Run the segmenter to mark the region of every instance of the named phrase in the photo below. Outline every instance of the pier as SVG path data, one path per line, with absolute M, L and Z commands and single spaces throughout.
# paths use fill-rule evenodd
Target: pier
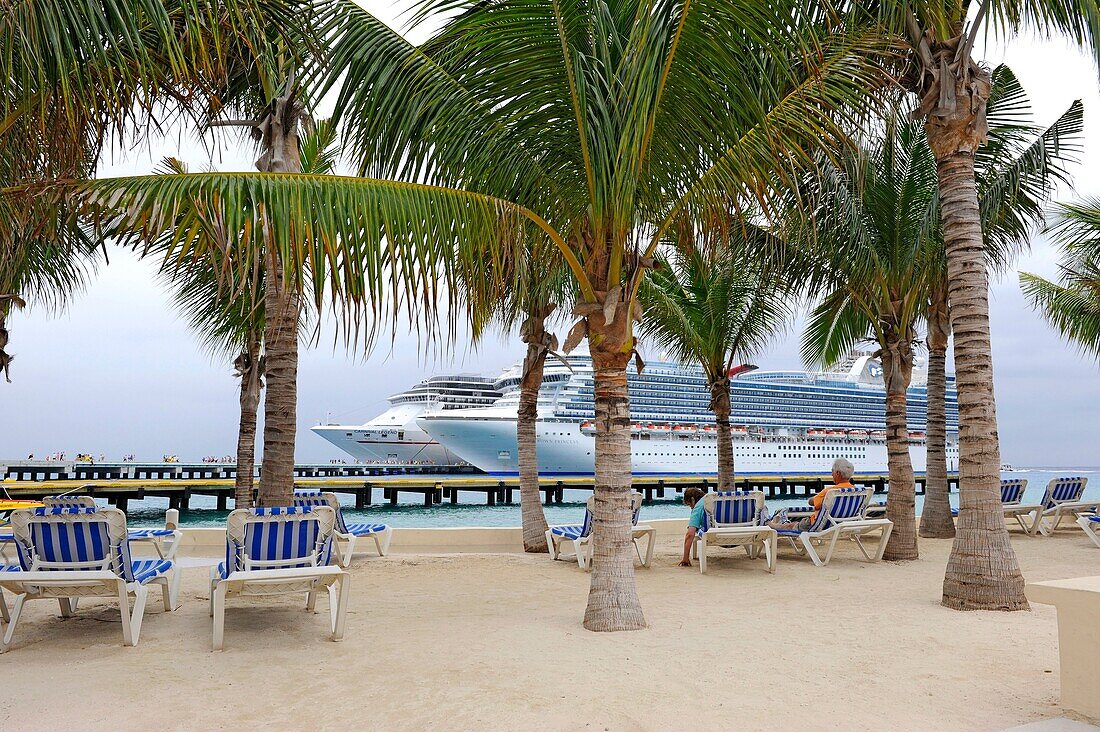
M 236 470 L 233 464 L 201 463 L 104 463 L 100 464 L 36 461 L 0 463 L 0 487 L 12 499 L 35 499 L 62 493 L 100 497 L 125 510 L 129 501 L 155 497 L 168 498 L 170 509 L 189 510 L 191 496 L 215 496 L 218 510 L 228 510 L 232 498 Z M 426 508 L 446 502 L 458 504 L 460 492 L 478 494 L 487 505 L 513 504 L 518 497 L 519 478 L 472 474 L 467 475 L 441 474 L 439 466 L 405 466 L 324 464 L 295 466 L 295 488 L 306 490 L 325 490 L 354 497 L 355 508 L 362 509 L 378 501 L 397 506 L 401 495 L 415 494 Z M 737 490 L 760 490 L 769 498 L 809 498 L 831 481 L 823 476 L 750 475 L 736 478 Z M 667 498 L 692 486 L 715 491 L 718 482 L 715 475 L 690 476 L 634 476 L 633 484 L 647 502 Z M 593 478 L 583 477 L 549 477 L 540 479 L 540 490 L 545 504 L 564 503 L 564 490 L 593 490 Z M 852 483 L 873 487 L 878 494 L 888 491 L 888 476 L 857 474 Z M 916 477 L 918 494 L 924 492 L 924 476 Z M 957 476 L 949 476 L 949 488 L 957 491 Z

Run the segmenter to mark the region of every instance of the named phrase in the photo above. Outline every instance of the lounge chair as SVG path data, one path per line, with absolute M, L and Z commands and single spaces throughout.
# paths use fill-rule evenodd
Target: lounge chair
M 332 563 L 332 538 L 336 522 L 335 512 L 329 506 L 293 506 L 234 510 L 228 515 L 226 560 L 211 570 L 210 613 L 214 619 L 213 648 L 219 650 L 223 648 L 225 603 L 228 596 L 255 597 L 306 593 L 306 610 L 314 612 L 317 593 L 323 589 L 328 591 L 332 640 L 337 641 L 343 637 L 349 590 L 349 574 Z
M 350 565 L 357 538 L 372 538 L 379 556 L 385 556 L 388 551 L 393 531 L 391 527 L 381 523 L 345 523 L 340 504 L 334 492 L 313 492 L 299 491 L 294 493 L 294 506 L 328 506 L 336 512 L 335 539 L 346 543 L 346 547 L 340 557 L 340 565 L 346 568 Z
M 840 538 L 852 538 L 869 561 L 880 561 L 893 528 L 892 522 L 886 518 L 874 519 L 865 518 L 864 514 L 872 492 L 871 488 L 836 488 L 827 493 L 816 519 L 806 531 L 787 529 L 777 529 L 778 537 L 788 539 L 797 553 L 809 555 L 816 566 L 826 566 L 830 561 Z M 862 540 L 867 534 L 879 533 L 879 542 L 874 552 L 869 553 Z M 816 546 L 828 545 L 823 559 L 820 555 Z
M 1080 500 L 1089 479 L 1083 477 L 1053 478 L 1048 484 L 1038 512 L 1031 528 L 1032 535 L 1038 532 L 1048 537 L 1058 528 L 1064 518 L 1070 516 L 1075 520 L 1083 515 L 1096 514 L 1100 508 L 1100 500 Z
M 130 541 L 152 544 L 160 558 L 164 559 L 173 560 L 178 549 L 179 540 L 182 535 L 181 531 L 170 529 L 139 528 L 127 530 Z M 75 496 L 58 496 L 46 497 L 42 499 L 43 505 L 49 508 L 97 508 L 94 498 L 90 496 L 77 495 Z
M 707 546 L 744 547 L 749 557 L 756 558 L 763 549 L 769 573 L 775 571 L 777 547 L 777 531 L 759 523 L 759 515 L 765 504 L 765 495 L 760 491 L 744 492 L 727 492 L 709 493 L 704 496 L 704 524 L 701 531 L 697 531 L 692 549 L 698 559 L 701 574 L 707 571 Z
M 20 568 L 7 567 L 0 571 L 0 587 L 16 595 L 9 622 L 0 645 L 0 651 L 7 651 L 26 600 L 55 599 L 59 601 L 62 617 L 71 617 L 76 599 L 87 597 L 109 597 L 119 599 L 124 645 L 133 646 L 138 644 L 149 584 L 161 585 L 165 611 L 172 611 L 176 605 L 180 573 L 170 559 L 131 559 L 124 514 L 116 508 L 38 508 L 14 511 L 11 519 L 20 559 Z M 135 599 L 132 614 L 128 605 L 131 596 Z M 0 614 L 8 615 L 6 606 Z
M 1091 515 L 1084 514 L 1077 517 L 1077 524 L 1084 530 L 1086 534 L 1093 542 L 1098 547 L 1100 547 L 1100 515 L 1093 514 Z
M 546 539 L 551 559 L 555 560 L 565 556 L 561 552 L 561 545 L 567 541 L 572 541 L 575 552 L 574 556 L 581 568 L 587 570 L 590 564 L 592 547 L 591 536 L 594 524 L 594 508 L 595 496 L 587 500 L 584 518 L 581 525 L 566 525 L 550 527 L 546 533 Z M 642 566 L 648 567 L 651 561 L 655 544 L 656 530 L 652 526 L 638 523 L 643 498 L 640 493 L 634 491 L 631 495 L 632 523 L 632 538 L 637 555 Z M 643 558 L 640 543 L 642 537 L 647 539 L 646 551 Z

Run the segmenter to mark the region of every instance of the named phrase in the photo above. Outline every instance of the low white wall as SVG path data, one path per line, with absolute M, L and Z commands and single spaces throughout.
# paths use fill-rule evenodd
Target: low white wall
M 486 553 L 522 553 L 522 535 L 520 527 L 458 527 L 454 528 L 395 528 L 390 550 L 395 553 L 414 554 Z M 225 554 L 225 533 L 223 528 L 184 528 L 178 556 L 199 557 L 219 557 Z M 669 536 L 682 536 L 688 523 L 686 519 L 662 519 L 642 522 L 657 529 L 658 537 Z M 373 543 L 366 539 L 363 543 L 363 551 L 373 550 Z

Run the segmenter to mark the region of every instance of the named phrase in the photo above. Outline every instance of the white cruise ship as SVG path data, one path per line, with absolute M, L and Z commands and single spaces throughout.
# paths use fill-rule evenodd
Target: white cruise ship
M 361 462 L 374 463 L 452 465 L 465 464 L 462 459 L 432 438 L 417 424 L 416 419 L 422 415 L 491 406 L 502 396 L 502 391 L 495 386 L 495 379 L 476 375 L 448 375 L 430 377 L 404 392 L 388 397 L 389 410 L 362 425 L 317 425 L 311 430 Z
M 738 474 L 827 475 L 836 456 L 849 458 L 861 473 L 887 473 L 882 366 L 868 354 L 856 354 L 840 371 L 823 373 L 742 369 L 731 380 L 731 431 L 734 437 L 735 466 Z M 709 407 L 709 390 L 700 367 L 676 363 L 650 363 L 639 376 L 631 366 L 628 375 L 632 424 L 632 468 L 636 475 L 714 475 L 717 468 L 716 428 Z M 570 368 L 548 362 L 540 397 L 537 437 L 540 475 L 591 475 L 594 467 L 594 400 L 592 360 L 586 353 L 569 356 Z M 520 371 L 518 366 L 506 371 L 494 384 L 504 395 L 490 407 L 426 412 L 415 420 L 424 431 L 460 458 L 493 475 L 515 475 L 518 470 L 516 427 Z M 918 364 L 908 396 L 909 441 L 915 471 L 925 471 L 926 372 Z M 958 409 L 953 377 L 947 377 L 948 471 L 958 470 Z

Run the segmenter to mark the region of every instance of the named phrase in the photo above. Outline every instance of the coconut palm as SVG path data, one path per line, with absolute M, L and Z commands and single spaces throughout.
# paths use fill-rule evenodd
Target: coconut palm
M 802 355 L 807 364 L 833 365 L 861 341 L 869 340 L 877 346 L 885 390 L 886 441 L 889 471 L 887 515 L 895 525 L 883 558 L 914 560 L 917 556 L 914 477 L 910 455 L 906 400 L 914 362 L 914 345 L 929 293 L 929 262 L 935 257 L 933 221 L 927 216 L 935 196 L 935 171 L 920 125 L 904 120 L 902 109 L 883 121 L 881 134 L 864 141 L 859 149 L 845 154 L 809 193 L 816 204 L 812 231 L 794 237 L 807 257 L 824 276 L 815 289 L 819 300 L 809 317 L 803 338 Z
M 229 66 L 239 62 L 237 34 L 264 26 L 258 18 L 285 17 L 279 3 L 244 0 L 178 3 L 171 0 L 137 0 L 121 12 L 112 4 L 70 4 L 39 2 L 6 8 L 0 25 L 0 125 L 0 178 L 5 188 L 40 179 L 90 177 L 105 146 L 184 115 L 207 103 L 224 82 Z M 42 199 L 10 193 L 0 205 L 0 329 L 7 340 L 5 320 L 13 307 L 26 303 L 61 307 L 101 259 L 101 248 L 82 231 L 63 197 Z M 12 357 L 5 353 L 0 360 L 6 369 Z
M 1029 99 L 1010 68 L 1002 65 L 992 71 L 993 84 L 987 110 L 990 137 L 977 151 L 975 166 L 986 260 L 992 271 L 1005 272 L 1043 219 L 1045 205 L 1058 183 L 1069 183 L 1067 166 L 1079 156 L 1083 116 L 1081 102 L 1074 102 L 1054 123 L 1045 129 L 1032 123 Z M 933 288 L 926 315 L 928 359 L 928 430 L 926 495 L 920 522 L 920 536 L 946 538 L 956 535 L 950 508 L 947 479 L 945 394 L 946 390 L 946 353 L 950 331 L 945 258 L 940 256 L 938 282 Z
M 587 337 L 595 374 L 595 501 L 594 562 L 585 627 L 600 631 L 644 627 L 630 552 L 630 420 L 626 368 L 635 352 L 634 321 L 641 316 L 636 297 L 659 243 L 673 233 L 706 226 L 717 215 L 756 198 L 768 199 L 774 185 L 810 158 L 808 152 L 841 137 L 833 111 L 859 101 L 879 77 L 854 54 L 881 42 L 876 30 L 841 31 L 827 10 L 802 2 L 661 1 L 635 6 L 532 0 L 486 2 L 422 2 L 417 19 L 439 26 L 428 41 L 416 47 L 361 10 L 340 32 L 331 52 L 346 143 L 367 175 L 414 181 L 485 197 L 523 213 L 557 246 L 577 283 L 576 323 L 564 341 L 566 352 Z M 486 242 L 501 242 L 501 233 L 487 231 Z
M 943 604 L 958 609 L 1027 609 L 1022 576 L 1005 527 L 999 501 L 1000 461 L 989 332 L 988 281 L 975 164 L 976 154 L 988 135 L 986 109 L 992 85 L 990 70 L 973 59 L 973 45 L 987 30 L 1007 37 L 1025 26 L 1046 33 L 1061 33 L 1096 50 L 1100 12 L 1096 0 L 890 0 L 873 4 L 851 3 L 861 12 L 870 12 L 907 47 L 907 70 L 901 76 L 902 85 L 917 97 L 916 116 L 924 122 L 926 135 L 936 161 L 959 396 L 960 400 L 960 513 L 957 533 L 944 581 Z
M 773 248 L 772 235 L 753 224 L 745 222 L 731 231 L 738 243 L 717 248 L 698 243 L 671 247 L 668 255 L 642 285 L 639 295 L 644 315 L 641 331 L 644 338 L 681 361 L 695 361 L 702 367 L 711 394 L 710 407 L 717 425 L 718 479 L 719 491 L 731 490 L 736 476 L 730 422 L 730 372 L 736 364 L 756 356 L 792 315 L 793 294 L 778 270 L 761 252 Z
M 1033 305 L 1064 338 L 1077 344 L 1084 353 L 1100 357 L 1100 198 L 1092 198 L 1077 203 L 1060 206 L 1052 229 L 1055 239 L 1063 247 L 1063 256 L 1059 268 L 1059 280 L 1052 282 L 1033 274 L 1021 273 L 1020 280 L 1025 295 Z
M 267 357 L 263 354 L 264 314 L 264 269 L 241 267 L 235 260 L 235 234 L 219 226 L 216 212 L 200 210 L 195 212 L 208 241 L 203 245 L 207 254 L 201 259 L 166 262 L 160 273 L 172 290 L 180 313 L 189 321 L 203 346 L 214 359 L 232 358 L 235 375 L 240 381 L 239 392 L 240 414 L 236 455 L 235 506 L 250 507 L 253 501 L 256 424 Z M 302 141 L 303 172 L 319 175 L 331 174 L 337 157 L 334 127 L 326 121 L 319 121 Z M 227 270 L 247 271 L 246 279 L 235 289 L 228 289 L 218 273 Z M 167 159 L 160 172 L 167 174 L 184 174 L 189 171 L 179 160 Z M 304 308 L 300 311 L 299 333 L 307 323 L 309 311 Z
M 553 356 L 568 364 L 560 355 L 558 338 L 549 330 L 547 321 L 561 306 L 569 306 L 573 299 L 572 284 L 567 267 L 554 246 L 545 240 L 535 240 L 511 255 L 492 262 L 476 256 L 464 267 L 461 278 L 475 341 L 480 339 L 491 325 L 507 332 L 518 326 L 520 338 L 526 347 L 520 379 L 516 427 L 523 545 L 525 552 L 539 553 L 548 552 L 545 536 L 548 527 L 541 501 L 536 438 L 539 397 L 547 356 Z

